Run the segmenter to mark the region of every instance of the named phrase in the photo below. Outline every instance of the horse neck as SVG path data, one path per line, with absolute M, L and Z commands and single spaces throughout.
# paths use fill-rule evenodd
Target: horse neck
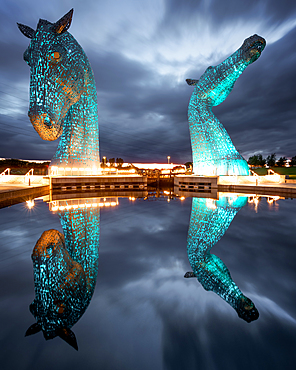
M 71 106 L 63 124 L 63 133 L 61 137 L 59 145 L 52 161 L 51 165 L 62 165 L 76 167 L 99 167 L 100 160 L 99 157 L 99 138 L 98 119 L 97 100 L 96 89 L 93 74 L 89 65 L 87 72 L 85 72 L 85 88 L 78 102 Z
M 195 88 L 190 100 L 188 111 L 188 117 L 191 141 L 193 160 L 193 173 L 201 175 L 249 175 L 249 169 L 246 162 L 238 152 L 233 144 L 231 139 L 223 125 L 219 121 L 212 111 L 213 103 L 209 100 L 203 99 L 202 82 L 195 87 Z M 247 66 L 242 59 L 241 50 L 239 49 L 222 63 L 219 67 L 224 71 L 225 83 L 225 89 L 230 92 L 235 82 Z
M 210 252 L 212 247 L 222 238 L 238 211 L 238 208 L 224 207 L 220 207 L 215 204 L 207 205 L 207 199 L 203 198 L 192 198 L 192 208 L 188 233 L 187 244 L 187 249 L 190 263 L 193 267 L 197 261 L 204 260 Z
M 197 94 L 193 94 L 189 104 L 188 115 L 190 133 L 193 159 L 193 167 L 194 173 L 205 175 L 228 175 L 228 169 L 231 168 L 230 161 L 235 160 L 243 160 L 233 144 L 231 139 L 226 130 L 212 111 L 212 105 L 207 101 L 200 100 Z
M 98 270 L 99 248 L 99 237 L 100 231 L 99 227 L 100 223 L 100 213 L 99 209 L 93 209 L 89 208 L 84 210 L 78 209 L 73 209 L 66 211 L 60 212 L 60 219 L 65 237 L 65 244 L 71 258 L 81 265 L 85 273 L 87 289 L 87 297 L 85 297 L 85 303 L 88 304 L 95 288 Z
M 236 214 L 240 208 L 222 207 L 218 207 L 215 209 L 208 208 L 206 204 L 206 199 L 198 198 L 193 198 L 191 215 L 187 241 L 187 248 L 188 258 L 192 269 L 196 277 L 206 290 L 210 290 L 216 293 L 233 307 L 235 307 L 237 300 L 244 296 L 232 279 L 228 269 L 221 259 L 210 253 L 212 247 L 222 238 Z

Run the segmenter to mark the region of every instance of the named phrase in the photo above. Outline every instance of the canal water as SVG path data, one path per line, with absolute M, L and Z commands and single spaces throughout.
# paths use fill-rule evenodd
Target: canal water
M 167 197 L 139 199 L 118 198 L 118 204 L 106 204 L 99 209 L 94 200 L 85 202 L 84 207 L 76 207 L 74 203 L 62 206 L 53 205 L 50 210 L 48 204 L 42 200 L 35 200 L 34 206 L 25 202 L 0 210 L 0 300 L 1 340 L 0 359 L 1 369 L 51 369 L 158 370 L 207 369 L 211 370 L 250 369 L 294 369 L 296 357 L 296 254 L 295 241 L 296 219 L 296 200 L 258 198 L 219 193 L 219 200 Z M 80 260 L 80 266 L 71 262 L 70 255 Z M 72 251 L 69 255 L 62 251 L 65 246 Z M 34 254 L 34 266 L 31 256 L 38 239 Z M 59 232 L 66 234 L 65 242 Z

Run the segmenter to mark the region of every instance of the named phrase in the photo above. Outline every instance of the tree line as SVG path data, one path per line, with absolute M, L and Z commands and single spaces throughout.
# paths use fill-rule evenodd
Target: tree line
M 124 162 L 122 158 L 109 158 L 109 162 L 106 157 L 103 157 L 102 162 L 103 167 L 108 161 L 112 167 L 113 166 L 114 166 L 116 162 L 117 166 L 118 167 L 122 167 L 122 166 Z
M 287 159 L 286 157 L 280 157 L 277 161 L 276 154 L 274 153 L 269 155 L 265 158 L 260 154 L 254 155 L 248 158 L 248 163 L 252 166 L 264 167 L 266 165 L 270 167 L 278 166 L 279 167 L 284 167 L 286 163 Z M 293 156 L 290 162 L 290 166 L 296 166 L 296 156 Z

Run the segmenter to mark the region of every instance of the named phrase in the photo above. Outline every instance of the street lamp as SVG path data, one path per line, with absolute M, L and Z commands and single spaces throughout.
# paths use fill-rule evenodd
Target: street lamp
M 168 161 L 168 165 L 170 162 L 170 156 L 167 156 Z

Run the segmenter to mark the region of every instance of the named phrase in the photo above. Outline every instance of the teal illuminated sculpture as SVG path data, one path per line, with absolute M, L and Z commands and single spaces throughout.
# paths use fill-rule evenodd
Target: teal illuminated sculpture
M 51 141 L 61 137 L 57 150 L 51 162 L 50 167 L 86 168 L 90 170 L 99 167 L 99 136 L 96 87 L 92 70 L 84 51 L 71 34 L 67 32 L 71 24 L 73 12 L 73 8 L 63 17 L 54 24 L 40 18 L 36 31 L 27 26 L 18 24 L 20 31 L 32 41 L 24 54 L 24 59 L 30 67 L 30 105 L 28 115 L 33 126 L 42 139 Z
M 238 211 L 246 204 L 247 198 L 234 195 L 229 197 L 220 196 L 219 200 L 215 200 L 200 198 L 193 198 L 191 215 L 187 241 L 187 248 L 188 258 L 193 272 L 187 272 L 184 277 L 188 278 L 192 277 L 196 277 L 206 291 L 213 291 L 223 299 L 235 309 L 239 317 L 248 322 L 255 320 L 260 316 L 253 302 L 243 294 L 232 279 L 229 271 L 221 259 L 210 252 L 212 248 L 224 235 Z
M 78 349 L 76 338 L 71 328 L 82 316 L 89 304 L 95 288 L 98 270 L 100 222 L 100 208 L 93 208 L 90 200 L 86 207 L 82 209 L 65 209 L 59 213 L 64 235 L 59 231 L 52 229 L 44 232 L 34 247 L 32 255 L 34 274 L 35 298 L 29 309 L 37 321 L 26 331 L 26 336 L 42 331 L 45 339 L 52 339 L 58 336 L 76 349 Z
M 193 174 L 207 176 L 234 175 L 249 175 L 249 168 L 247 163 L 237 151 L 224 127 L 215 116 L 212 111 L 212 107 L 221 104 L 227 97 L 231 91 L 235 82 L 248 65 L 258 59 L 266 44 L 265 40 L 261 37 L 257 35 L 253 35 L 244 41 L 243 45 L 233 54 L 216 67 L 208 67 L 199 80 L 186 79 L 187 83 L 195 87 L 191 97 L 188 109 L 188 117 L 191 141 L 193 160 Z

